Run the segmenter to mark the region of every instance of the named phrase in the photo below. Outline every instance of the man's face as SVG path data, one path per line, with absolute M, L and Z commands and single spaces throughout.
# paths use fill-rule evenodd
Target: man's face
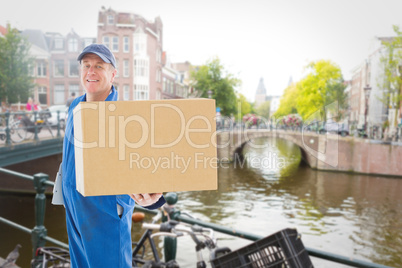
M 82 59 L 81 64 L 81 82 L 88 95 L 93 96 L 105 96 L 104 100 L 108 95 L 112 85 L 115 76 L 117 71 L 113 67 L 112 65 L 104 62 L 98 55 L 91 53 L 85 55 Z

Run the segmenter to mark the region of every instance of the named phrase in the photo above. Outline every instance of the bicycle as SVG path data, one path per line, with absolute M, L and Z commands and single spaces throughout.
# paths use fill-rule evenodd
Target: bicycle
M 139 267 L 138 264 L 142 264 L 144 268 L 164 267 L 169 268 L 180 268 L 179 264 L 174 260 L 166 262 L 162 262 L 160 257 L 156 249 L 156 246 L 153 238 L 159 236 L 165 236 L 177 238 L 189 235 L 192 239 L 196 246 L 195 247 L 197 259 L 196 266 L 198 268 L 203 268 L 207 267 L 206 263 L 202 255 L 201 250 L 208 248 L 211 253 L 211 258 L 215 258 L 223 254 L 230 252 L 230 249 L 226 247 L 219 248 L 217 245 L 217 240 L 214 236 L 214 230 L 195 225 L 189 225 L 173 220 L 158 224 L 155 223 L 162 218 L 162 213 L 159 211 L 157 215 L 153 218 L 152 223 L 143 223 L 142 228 L 146 229 L 138 243 L 133 242 L 134 247 L 132 255 L 133 257 L 133 267 Z M 144 260 L 145 248 L 145 242 L 148 241 L 151 248 L 154 260 Z M 143 217 L 137 216 L 135 212 L 133 218 L 143 219 Z M 141 250 L 142 250 L 141 256 L 137 256 Z M 160 232 L 152 234 L 155 230 Z
M 20 114 L 15 114 L 13 115 L 8 117 L 8 122 L 7 126 L 4 126 L 0 128 L 0 140 L 4 141 L 7 137 L 7 128 L 8 128 L 11 141 L 14 143 L 18 143 L 21 142 L 26 139 L 26 129 L 25 124 L 21 121 L 21 117 L 22 118 Z
M 34 122 L 27 116 L 29 115 L 23 115 L 22 119 L 19 121 L 21 121 L 26 132 L 25 139 L 30 139 L 35 132 L 39 134 L 43 128 L 47 129 L 51 135 L 51 137 L 55 137 L 53 132 L 52 127 L 48 121 L 48 119 L 51 115 L 50 112 L 46 111 L 41 111 L 36 114 L 38 114 L 38 118 L 33 117 L 37 120 Z
M 174 260 L 166 263 L 162 262 L 157 251 L 153 238 L 159 236 L 173 237 L 177 238 L 185 235 L 189 235 L 196 246 L 195 247 L 197 259 L 196 264 L 196 268 L 203 268 L 207 267 L 200 250 L 205 248 L 209 248 L 210 254 L 209 261 L 212 268 L 253 267 L 267 267 L 308 268 L 313 267 L 307 251 L 302 244 L 300 236 L 295 229 L 284 229 L 271 235 L 254 242 L 246 246 L 233 251 L 227 247 L 218 247 L 217 241 L 214 237 L 214 230 L 195 225 L 190 225 L 180 222 L 172 220 L 158 224 L 154 223 L 160 219 L 161 215 L 160 212 L 153 218 L 152 223 L 143 223 L 143 227 L 145 231 L 138 243 L 133 243 L 135 246 L 133 250 L 133 267 L 140 267 L 139 264 L 144 268 L 154 268 L 159 267 L 176 268 L 181 266 Z M 145 243 L 147 239 L 152 250 L 153 260 L 144 260 L 145 247 Z M 141 217 L 133 217 L 133 220 Z M 142 249 L 142 255 L 138 254 Z M 158 232 L 152 234 L 153 230 Z
M 42 247 L 37 249 L 35 253 L 35 257 L 31 262 L 31 268 L 44 268 L 48 267 L 57 268 L 69 268 L 70 266 L 70 258 L 69 251 L 61 248 L 55 247 Z

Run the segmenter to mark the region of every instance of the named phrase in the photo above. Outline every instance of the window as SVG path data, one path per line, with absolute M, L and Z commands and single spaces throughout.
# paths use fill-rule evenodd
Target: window
M 130 52 L 129 51 L 129 38 L 128 36 L 124 36 L 123 39 L 123 51 L 126 53 Z
M 148 60 L 144 59 L 136 59 L 134 60 L 135 76 L 148 77 Z
M 124 90 L 123 95 L 123 100 L 129 100 L 129 87 L 128 85 L 124 85 L 123 90 Z
M 71 96 L 74 91 L 75 95 L 75 96 L 79 96 L 79 85 L 77 84 L 70 84 L 69 87 L 69 96 Z
M 157 49 L 156 54 L 156 59 L 158 63 L 161 63 L 162 61 L 162 55 L 161 57 L 162 54 L 160 49 Z
M 63 77 L 64 75 L 64 60 L 55 60 L 54 63 L 54 71 L 53 73 L 54 77 Z
M 68 40 L 68 51 L 71 52 L 77 52 L 78 50 L 78 40 L 74 38 L 72 38 Z
M 46 70 L 46 63 L 44 62 L 38 62 L 37 65 L 37 76 L 40 77 L 45 77 L 47 73 Z
M 156 72 L 156 81 L 160 83 L 161 81 L 161 72 L 159 68 Z
M 77 77 L 79 76 L 78 61 L 74 60 L 70 60 L 69 63 L 69 76 L 72 77 Z
M 62 84 L 58 85 L 55 85 L 54 92 L 55 92 L 54 97 L 54 103 L 57 104 L 65 104 L 65 98 L 64 85 Z
M 123 63 L 123 75 L 124 77 L 128 77 L 129 75 L 129 62 L 128 60 L 124 60 Z
M 54 41 L 54 48 L 57 49 L 64 49 L 64 40 L 61 38 L 56 38 Z
M 108 36 L 103 36 L 103 44 L 109 48 L 110 50 L 110 40 Z
M 38 87 L 38 95 L 39 103 L 42 104 L 47 104 L 47 88 L 45 86 L 42 86 Z
M 116 36 L 112 38 L 112 51 L 117 52 L 119 51 L 119 38 Z
M 143 33 L 135 33 L 134 36 L 134 54 L 146 55 L 146 41 L 147 35 Z
M 135 85 L 134 86 L 134 92 L 135 100 L 147 100 L 149 99 L 148 86 L 146 85 L 141 85 L 137 84 Z
M 114 15 L 108 15 L 107 18 L 107 24 L 111 25 L 114 24 Z

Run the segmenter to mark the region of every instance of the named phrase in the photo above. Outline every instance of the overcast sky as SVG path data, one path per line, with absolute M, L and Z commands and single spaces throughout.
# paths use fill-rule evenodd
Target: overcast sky
M 102 6 L 122 12 L 129 12 L 141 15 L 148 20 L 154 20 L 157 15 L 161 17 L 164 27 L 164 47 L 173 62 L 188 61 L 195 65 L 205 64 L 209 60 L 216 56 L 220 58 L 226 70 L 242 80 L 242 85 L 238 90 L 253 102 L 259 80 L 262 76 L 268 95 L 280 95 L 286 87 L 291 76 L 295 82 L 302 78 L 304 66 L 311 61 L 322 59 L 331 60 L 340 66 L 345 79 L 350 79 L 352 69 L 361 63 L 371 51 L 376 36 L 394 36 L 392 25 L 402 25 L 402 0 L 241 0 L 205 0 L 201 1 L 183 0 L 72 0 L 67 1 L 57 0 L 14 0 L 0 6 L 0 24 L 5 26 L 7 22 L 21 30 L 28 29 L 39 29 L 43 31 L 59 32 L 64 35 L 73 30 L 82 37 L 96 37 L 98 13 Z

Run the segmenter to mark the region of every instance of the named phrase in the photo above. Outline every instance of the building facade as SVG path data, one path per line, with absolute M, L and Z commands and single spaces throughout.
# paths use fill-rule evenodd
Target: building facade
M 29 53 L 34 59 L 34 65 L 30 67 L 30 74 L 33 78 L 33 82 L 35 85 L 35 87 L 31 89 L 31 96 L 35 101 L 41 105 L 47 105 L 50 101 L 50 75 L 49 70 L 50 60 L 50 56 L 46 40 L 44 34 L 39 30 L 25 30 L 20 34 L 27 38 L 31 45 Z
M 35 59 L 35 65 L 31 69 L 31 73 L 37 86 L 32 90 L 32 97 L 40 102 L 43 107 L 54 105 L 64 105 L 73 92 L 77 96 L 84 94 L 79 75 L 79 65 L 77 58 L 80 52 L 88 45 L 94 43 L 101 43 L 107 46 L 115 55 L 117 73 L 114 84 L 119 94 L 119 100 L 142 100 L 184 98 L 190 97 L 194 90 L 190 85 L 189 72 L 191 65 L 187 62 L 183 64 L 172 65 L 166 58 L 166 54 L 163 50 L 163 24 L 160 16 L 151 22 L 137 14 L 124 12 L 120 12 L 102 7 L 98 14 L 97 37 L 81 37 L 73 30 L 65 36 L 56 32 L 50 32 L 44 33 L 39 30 L 26 30 L 21 33 L 27 37 L 32 45 L 30 53 Z M 1 27 L 0 35 L 4 35 L 4 27 Z M 182 68 L 177 71 L 174 66 Z
M 349 120 L 354 123 L 361 129 L 367 121 L 369 126 L 382 126 L 385 121 L 395 122 L 401 117 L 400 112 L 396 111 L 392 106 L 388 107 L 383 101 L 384 95 L 383 83 L 384 75 L 384 67 L 380 60 L 387 53 L 386 48 L 383 44 L 384 41 L 389 41 L 390 38 L 377 38 L 372 51 L 364 62 L 358 65 L 352 72 L 352 77 L 349 95 Z M 370 88 L 370 93 L 367 100 L 365 93 L 365 88 Z
M 50 54 L 50 84 L 51 90 L 50 105 L 56 105 L 65 104 L 70 95 L 74 92 L 78 96 L 84 93 L 79 76 L 79 64 L 77 60 L 78 55 L 83 49 L 83 48 L 92 43 L 95 43 L 96 39 L 93 37 L 84 38 L 80 36 L 72 30 L 71 32 L 64 36 L 58 33 L 46 33 L 47 40 Z
M 114 84 L 118 91 L 120 100 L 143 100 L 156 99 L 162 97 L 162 63 L 163 41 L 163 25 L 161 20 L 158 16 L 154 22 L 149 22 L 141 16 L 133 13 L 119 12 L 109 9 L 102 8 L 99 12 L 97 42 L 106 45 L 114 54 L 116 59 L 118 73 Z

